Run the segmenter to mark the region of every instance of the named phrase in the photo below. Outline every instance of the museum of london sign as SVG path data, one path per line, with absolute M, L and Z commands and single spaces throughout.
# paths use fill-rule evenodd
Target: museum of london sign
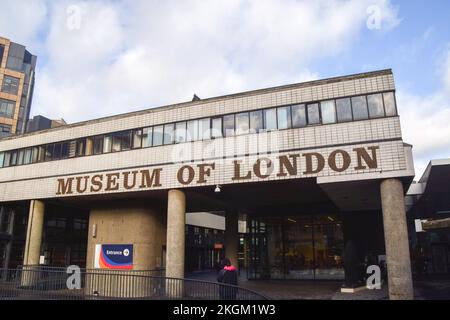
M 300 178 L 305 175 L 313 176 L 319 174 L 326 168 L 332 171 L 341 173 L 350 170 L 358 171 L 378 168 L 379 146 L 370 146 L 368 147 L 360 147 L 352 149 L 354 164 L 350 152 L 342 149 L 336 149 L 326 155 L 318 152 L 290 153 L 283 155 L 278 155 L 273 158 L 266 156 L 257 157 L 251 165 L 245 165 L 243 160 L 235 159 L 231 160 L 232 172 L 231 181 L 223 181 L 222 184 L 240 182 L 270 179 L 270 177 L 279 177 Z M 57 179 L 56 195 L 66 195 L 87 193 L 144 190 L 156 188 L 165 188 L 162 177 L 165 173 L 162 167 L 144 169 L 127 170 L 101 174 L 85 175 Z M 218 168 L 214 160 L 193 165 L 181 164 L 177 170 L 175 176 L 166 178 L 176 179 L 181 187 L 196 186 L 208 184 Z

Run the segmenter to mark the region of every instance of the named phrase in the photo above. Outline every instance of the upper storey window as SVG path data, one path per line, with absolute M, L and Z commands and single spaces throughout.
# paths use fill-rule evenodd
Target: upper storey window
M 13 101 L 8 100 L 4 99 L 0 99 L 0 117 L 13 118 L 14 116 L 15 106 L 15 102 Z
M 352 107 L 353 113 L 353 119 L 355 120 L 359 120 L 368 119 L 368 115 L 367 104 L 366 96 L 357 96 L 351 98 Z
M 322 123 L 324 124 L 335 123 L 336 121 L 336 116 L 335 101 L 333 100 L 329 100 L 321 102 L 321 107 Z
M 2 93 L 3 92 L 11 94 L 16 95 L 18 94 L 19 83 L 19 79 L 17 78 L 5 75 L 3 79 L 2 89 Z

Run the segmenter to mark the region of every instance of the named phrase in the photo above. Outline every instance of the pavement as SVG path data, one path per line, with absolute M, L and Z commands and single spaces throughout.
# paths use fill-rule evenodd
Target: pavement
M 387 284 L 382 284 L 382 288 L 372 290 L 366 289 L 353 293 L 341 293 L 340 289 L 343 281 L 319 281 L 297 280 L 247 280 L 245 272 L 241 272 L 238 281 L 239 286 L 249 289 L 264 295 L 270 299 L 279 300 L 289 299 L 300 300 L 388 300 L 388 289 Z M 422 279 L 414 281 L 415 299 L 420 300 L 450 300 L 450 276 Z M 187 278 L 216 282 L 216 273 L 213 271 L 202 271 L 185 274 Z

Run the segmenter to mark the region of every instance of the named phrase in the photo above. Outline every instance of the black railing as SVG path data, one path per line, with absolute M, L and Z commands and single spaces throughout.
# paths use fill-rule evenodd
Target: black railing
M 144 270 L 132 271 L 125 270 L 81 269 L 79 273 L 67 273 L 65 268 L 33 266 L 26 266 L 18 269 L 0 269 L 5 276 L 0 282 L 0 299 L 53 300 L 118 299 L 176 299 L 199 300 L 266 300 L 264 296 L 253 291 L 241 287 L 205 281 L 191 279 L 171 278 L 160 275 L 152 275 L 151 272 L 161 272 L 161 270 Z

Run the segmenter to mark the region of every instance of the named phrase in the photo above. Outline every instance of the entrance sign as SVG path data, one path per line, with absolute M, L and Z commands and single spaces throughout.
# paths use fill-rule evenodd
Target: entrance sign
M 94 268 L 103 269 L 124 269 L 129 270 L 133 269 L 133 244 L 96 244 L 95 251 Z

